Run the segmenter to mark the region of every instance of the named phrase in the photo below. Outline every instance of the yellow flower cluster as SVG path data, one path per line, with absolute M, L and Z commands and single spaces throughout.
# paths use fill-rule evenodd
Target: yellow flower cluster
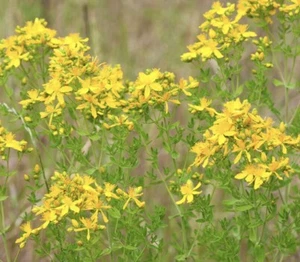
M 192 95 L 188 90 L 199 86 L 199 82 L 195 79 L 189 76 L 189 81 L 181 79 L 177 85 L 174 81 L 175 77 L 173 73 L 167 72 L 162 73 L 157 69 L 152 69 L 154 70 L 149 70 L 145 73 L 140 73 L 136 81 L 129 84 L 129 90 L 128 105 L 125 110 L 126 111 L 142 109 L 143 106 L 146 105 L 153 106 L 161 104 L 165 106 L 165 111 L 167 114 L 169 110 L 169 106 L 168 102 L 175 104 L 180 104 L 180 100 L 175 99 L 181 92 L 188 96 Z
M 90 48 L 86 45 L 87 39 L 83 39 L 77 34 L 72 34 L 63 38 L 55 38 L 53 32 L 52 37 L 49 41 L 49 45 L 52 49 L 49 59 L 49 81 L 44 84 L 42 90 L 38 89 L 32 89 L 27 91 L 27 99 L 23 99 L 20 103 L 24 108 L 31 108 L 32 105 L 42 102 L 45 107 L 44 111 L 40 112 L 40 118 L 47 118 L 50 127 L 54 119 L 56 124 L 60 122 L 66 105 L 66 99 L 70 98 L 69 102 L 74 103 L 75 98 L 77 106 L 76 109 L 83 111 L 95 118 L 100 115 L 102 115 L 110 108 L 116 108 L 122 106 L 122 101 L 119 94 L 124 88 L 122 81 L 123 74 L 119 66 L 112 67 L 102 64 L 101 66 L 96 60 L 85 54 Z M 36 19 L 33 25 L 39 25 L 43 20 Z M 26 31 L 27 35 L 35 34 L 35 31 L 31 32 L 29 27 Z M 48 29 L 44 27 L 39 29 L 47 31 Z M 25 30 L 21 28 L 17 32 Z
M 228 58 L 228 48 L 233 47 L 237 44 L 241 43 L 252 37 L 256 37 L 256 33 L 248 30 L 248 25 L 239 23 L 241 19 L 247 17 L 257 19 L 268 24 L 272 23 L 271 17 L 275 15 L 278 10 L 291 16 L 299 13 L 300 9 L 300 4 L 299 0 L 293 0 L 287 1 L 291 4 L 282 4 L 275 0 L 239 0 L 237 4 L 232 4 L 228 3 L 224 7 L 219 1 L 214 2 L 210 10 L 204 14 L 205 22 L 199 26 L 201 33 L 197 36 L 198 40 L 197 42 L 191 45 L 187 46 L 189 52 L 184 53 L 181 57 L 181 60 L 185 62 L 189 62 L 200 59 L 203 61 L 210 59 L 215 59 Z M 263 59 L 263 53 L 258 51 L 252 59 Z M 272 67 L 271 63 L 266 63 L 265 67 Z
M 20 152 L 24 152 L 26 150 L 27 142 L 24 140 L 20 140 L 22 141 L 15 140 L 15 136 L 13 133 L 9 132 L 2 126 L 1 121 L 0 122 L 0 156 L 4 159 L 6 158 L 5 153 L 6 150 L 10 148 Z
M 27 22 L 26 27 L 18 27 L 15 35 L 1 41 L 0 46 L 0 70 L 3 76 L 10 73 L 11 69 L 21 68 L 22 73 L 30 74 L 30 66 L 25 66 L 24 62 L 29 62 L 29 65 L 41 63 L 41 70 L 39 79 L 43 79 L 44 85 L 27 81 L 28 76 L 21 81 L 31 89 L 22 90 L 23 98 L 19 103 L 27 112 L 26 118 L 31 120 L 38 110 L 41 119 L 46 119 L 51 131 L 59 127 L 64 128 L 63 122 L 71 107 L 81 112 L 86 117 L 101 120 L 106 128 L 124 125 L 131 131 L 134 125 L 130 120 L 130 113 L 143 110 L 143 106 L 150 106 L 165 105 L 165 112 L 169 111 L 169 103 L 180 104 L 177 98 L 182 92 L 187 95 L 191 95 L 188 89 L 197 87 L 200 83 L 191 77 L 187 80 L 181 79 L 179 83 L 174 83 L 175 75 L 168 72 L 162 73 L 157 69 L 149 70 L 144 73 L 140 73 L 137 79 L 125 85 L 122 71 L 119 65 L 112 67 L 104 63 L 100 64 L 97 59 L 85 53 L 90 49 L 87 43 L 88 39 L 83 39 L 77 34 L 71 34 L 65 37 L 55 37 L 56 31 L 46 28 L 45 20 L 36 18 L 34 22 Z
M 293 138 L 285 133 L 285 126 L 282 122 L 278 128 L 273 127 L 273 121 L 271 118 L 263 119 L 254 108 L 251 112 L 251 104 L 246 100 L 242 102 L 238 99 L 225 103 L 223 111 L 219 113 L 210 107 L 206 99 L 202 99 L 199 106 L 190 105 L 192 112 L 202 111 L 206 111 L 212 115 L 215 115 L 215 120 L 213 124 L 204 134 L 204 139 L 193 146 L 191 150 L 196 156 L 192 166 L 200 166 L 204 167 L 216 165 L 218 161 L 222 161 L 221 158 L 225 158 L 232 162 L 240 172 L 234 177 L 237 179 L 245 179 L 249 184 L 254 183 L 254 189 L 258 188 L 272 176 L 282 179 L 281 175 L 289 176 L 294 170 L 289 165 L 289 158 L 286 156 L 289 149 L 295 148 L 299 149 L 300 143 L 300 136 Z
M 275 15 L 280 5 L 277 0 L 239 0 L 237 6 L 238 12 L 240 16 L 247 16 L 251 18 L 258 18 L 264 21 L 269 24 L 273 22 L 271 18 L 271 16 Z
M 123 209 L 127 208 L 128 204 L 132 201 L 141 209 L 146 203 L 141 201 L 138 198 L 143 195 L 142 191 L 142 187 L 132 188 L 130 187 L 126 193 L 121 188 L 116 189 L 116 185 L 105 182 L 103 187 L 96 183 L 95 179 L 89 176 L 76 174 L 71 177 L 66 173 L 55 172 L 52 178 L 53 184 L 50 189 L 49 193 L 44 195 L 41 206 L 36 206 L 31 210 L 37 216 L 41 216 L 40 220 L 42 223 L 38 228 L 32 228 L 30 222 L 25 223 L 20 227 L 24 233 L 20 238 L 15 241 L 19 244 L 21 248 L 25 246 L 26 242 L 32 234 L 37 234 L 42 230 L 46 229 L 50 225 L 57 224 L 63 221 L 71 221 L 68 231 L 80 232 L 82 231 L 86 232 L 86 239 L 90 241 L 91 233 L 105 228 L 105 224 L 109 221 L 105 211 L 113 207 L 109 203 L 114 199 L 120 201 L 125 201 Z
M 282 7 L 280 7 L 280 11 L 285 12 L 283 13 L 288 13 L 289 16 L 293 16 L 294 15 L 299 14 L 300 10 L 300 1 L 298 0 L 288 0 L 290 1 L 285 1 L 285 4 L 282 5 Z
M 1 40 L 0 45 L 0 55 L 1 63 L 0 67 L 2 75 L 3 72 L 10 69 L 19 67 L 22 61 L 28 61 L 32 59 L 35 55 L 39 47 L 44 46 L 42 47 L 52 46 L 51 40 L 55 36 L 56 32 L 53 30 L 46 28 L 46 24 L 45 20 L 36 18 L 34 22 L 28 21 L 24 27 L 17 27 L 16 30 L 17 35 L 10 36 L 6 39 Z
M 248 30 L 248 26 L 245 24 L 239 24 L 240 19 L 242 18 L 235 4 L 227 4 L 224 8 L 220 2 L 215 2 L 210 10 L 204 14 L 205 22 L 199 26 L 201 33 L 197 36 L 198 42 L 188 46 L 189 52 L 185 53 L 181 56 L 182 61 L 187 62 L 199 59 L 200 57 L 203 62 L 209 59 L 219 59 L 224 57 L 229 47 L 243 42 L 252 37 L 256 37 L 256 33 Z

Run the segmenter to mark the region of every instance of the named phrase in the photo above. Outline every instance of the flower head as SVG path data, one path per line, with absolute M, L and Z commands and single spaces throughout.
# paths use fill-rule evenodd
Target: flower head
M 123 207 L 124 210 L 132 199 L 136 204 L 137 206 L 141 208 L 142 207 L 145 205 L 145 202 L 141 202 L 137 197 L 141 196 L 143 195 L 142 191 L 142 187 L 138 187 L 134 188 L 133 187 L 129 187 L 128 191 L 126 192 L 118 188 L 116 192 L 120 195 L 121 195 L 125 198 L 128 198 Z
M 194 198 L 194 195 L 198 195 L 201 194 L 202 191 L 196 191 L 201 185 L 200 181 L 194 188 L 194 186 L 192 180 L 189 179 L 186 183 L 187 184 L 182 185 L 180 190 L 182 195 L 183 195 L 182 199 L 175 203 L 179 205 L 185 203 L 189 203 L 193 202 Z

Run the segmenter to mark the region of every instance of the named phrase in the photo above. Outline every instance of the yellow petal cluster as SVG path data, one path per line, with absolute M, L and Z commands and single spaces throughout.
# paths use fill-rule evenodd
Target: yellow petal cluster
M 198 195 L 201 194 L 202 191 L 197 191 L 197 190 L 201 185 L 200 181 L 195 187 L 192 181 L 193 180 L 188 179 L 186 183 L 185 184 L 181 186 L 180 191 L 182 195 L 183 196 L 181 200 L 180 200 L 175 203 L 179 205 L 185 203 L 189 203 L 193 202 L 194 198 L 194 195 Z
M 133 188 L 129 188 L 127 193 L 120 188 L 116 189 L 117 186 L 109 183 L 104 183 L 104 186 L 98 185 L 95 179 L 90 176 L 76 174 L 71 176 L 64 172 L 56 172 L 52 178 L 52 185 L 48 193 L 44 195 L 41 205 L 33 207 L 32 211 L 35 215 L 40 217 L 40 224 L 37 228 L 32 228 L 29 222 L 24 223 L 20 228 L 24 233 L 15 243 L 19 243 L 21 248 L 23 247 L 32 234 L 37 234 L 52 224 L 64 223 L 70 221 L 72 221 L 68 228 L 68 232 L 79 232 L 84 231 L 87 240 L 90 240 L 92 232 L 104 229 L 109 220 L 105 210 L 112 209 L 112 199 L 120 201 L 125 210 L 132 199 L 140 209 L 146 204 L 138 199 L 142 194 L 142 187 Z
M 282 180 L 282 175 L 288 176 L 294 171 L 289 165 L 289 159 L 286 155 L 294 148 L 299 149 L 300 145 L 300 136 L 293 138 L 285 133 L 285 126 L 282 122 L 279 127 L 273 127 L 273 120 L 269 118 L 264 119 L 257 114 L 257 110 L 251 110 L 251 105 L 247 100 L 241 101 L 237 99 L 225 103 L 222 112 L 215 111 L 215 119 L 212 126 L 204 133 L 203 141 L 198 142 L 190 149 L 196 155 L 192 166 L 202 166 L 203 168 L 216 165 L 220 156 L 229 160 L 236 169 L 240 170 L 235 177 L 237 179 L 244 179 L 250 184 L 254 183 L 254 189 L 258 188 L 272 176 Z M 202 99 L 205 106 L 201 106 L 200 109 L 211 113 L 211 108 L 207 106 L 204 99 Z M 197 110 L 197 106 L 189 105 L 193 110 Z M 285 157 L 277 157 L 282 155 Z
M 179 97 L 182 93 L 191 97 L 190 90 L 199 86 L 199 82 L 190 76 L 188 80 L 182 79 L 176 84 L 174 74 L 169 72 L 162 72 L 158 69 L 153 69 L 140 72 L 136 80 L 132 81 L 124 81 L 123 72 L 120 65 L 112 66 L 99 62 L 97 58 L 91 57 L 87 52 L 90 48 L 87 44 L 88 38 L 81 38 L 79 34 L 70 34 L 65 37 L 56 37 L 56 31 L 47 28 L 45 20 L 37 19 L 31 22 L 27 22 L 24 27 L 17 26 L 16 34 L 0 42 L 0 77 L 6 78 L 14 74 L 13 70 L 19 70 L 28 75 L 21 81 L 24 88 L 21 93 L 23 98 L 19 103 L 26 111 L 26 119 L 37 119 L 35 112 L 39 112 L 40 119 L 46 120 L 54 135 L 59 134 L 51 128 L 55 126 L 65 129 L 63 122 L 70 116 L 70 112 L 75 110 L 81 113 L 86 118 L 94 120 L 99 119 L 107 129 L 122 125 L 132 131 L 133 125 L 130 119 L 130 114 L 143 111 L 145 107 L 163 108 L 165 112 L 169 112 L 170 103 L 177 105 L 180 104 Z M 36 71 L 38 67 L 42 71 L 32 74 L 32 70 Z
M 238 13 L 241 17 L 243 16 L 247 16 L 251 18 L 259 19 L 266 22 L 266 23 L 271 24 L 273 23 L 271 17 L 275 15 L 280 5 L 277 0 L 239 0 L 237 5 Z
M 243 42 L 252 37 L 256 37 L 256 33 L 248 30 L 248 25 L 239 23 L 242 16 L 235 4 L 228 4 L 224 6 L 218 1 L 213 3 L 212 8 L 204 14 L 205 22 L 199 26 L 201 33 L 197 37 L 198 41 L 195 43 L 187 47 L 189 51 L 181 56 L 181 61 L 188 62 L 200 59 L 203 61 L 210 59 L 220 59 L 228 55 L 228 49 L 231 45 L 233 47 Z
M 15 135 L 12 133 L 8 131 L 2 126 L 1 121 L 0 122 L 0 156 L 4 157 L 5 159 L 5 151 L 8 149 L 13 149 L 20 152 L 24 152 L 26 150 L 27 142 L 24 140 L 19 141 L 15 139 Z
M 300 11 L 300 4 L 299 0 L 287 0 L 289 1 L 284 1 L 284 4 L 280 7 L 280 11 L 281 11 L 288 14 L 290 16 L 298 15 Z

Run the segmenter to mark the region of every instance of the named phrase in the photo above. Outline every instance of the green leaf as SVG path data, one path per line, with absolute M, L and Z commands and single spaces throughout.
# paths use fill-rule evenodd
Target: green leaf
M 274 78 L 273 83 L 276 87 L 281 86 L 285 86 L 285 84 L 281 81 L 277 79 L 275 79 Z
M 170 220 L 174 218 L 181 217 L 183 216 L 180 214 L 174 214 L 176 215 L 168 216 L 169 221 Z
M 251 205 L 237 205 L 235 208 L 236 211 L 242 211 L 240 212 L 245 211 L 252 209 L 254 207 Z
M 235 98 L 239 97 L 242 93 L 244 88 L 243 89 L 243 85 L 239 85 L 237 89 L 235 90 L 234 95 Z
M 0 202 L 5 200 L 9 197 L 5 195 L 1 195 L 0 198 Z
M 232 200 L 225 200 L 222 202 L 224 206 L 231 207 L 235 205 L 239 200 L 235 199 L 230 199 Z
M 283 82 L 277 79 L 275 79 L 274 78 L 273 83 L 276 87 L 281 86 L 282 86 L 288 89 L 294 89 L 296 88 L 296 84 L 288 83 Z
M 119 210 L 115 208 L 112 208 L 107 211 L 109 215 L 110 216 L 116 219 L 120 219 L 121 218 L 121 214 Z
M 84 137 L 89 135 L 91 133 L 89 131 L 81 129 L 76 129 L 76 131 L 80 136 L 84 136 Z
M 4 85 L 5 91 L 9 98 L 11 98 L 14 92 L 12 88 L 11 88 L 6 85 Z
M 85 173 L 89 175 L 92 175 L 99 169 L 95 168 L 91 168 L 85 171 Z
M 256 244 L 257 240 L 257 236 L 256 229 L 250 229 L 249 232 L 249 239 L 252 243 Z
M 100 256 L 110 255 L 109 254 L 113 251 L 109 248 L 107 248 L 103 250 L 102 251 L 100 254 Z
M 101 136 L 101 134 L 99 133 L 94 133 L 96 134 L 89 135 L 89 137 L 92 141 L 96 141 L 100 140 Z
M 175 258 L 176 261 L 187 261 L 188 257 L 186 254 L 180 254 L 182 255 L 177 255 Z
M 265 260 L 265 251 L 263 246 L 261 245 L 256 245 L 254 249 L 255 261 L 260 262 L 264 262 Z
M 130 250 L 136 250 L 137 248 L 137 247 L 129 245 L 124 246 L 125 249 Z

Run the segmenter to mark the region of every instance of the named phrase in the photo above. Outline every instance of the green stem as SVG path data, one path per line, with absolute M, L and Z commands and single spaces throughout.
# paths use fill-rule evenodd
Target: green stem
M 177 205 L 175 200 L 173 196 L 163 175 L 157 166 L 157 169 L 156 169 L 161 181 L 162 181 L 167 192 L 171 200 L 177 211 L 180 218 L 181 229 L 182 235 L 183 244 L 183 248 L 186 252 L 188 246 L 187 235 L 182 212 L 178 205 Z M 142 136 L 141 138 L 142 142 L 148 155 L 151 155 L 151 153 L 148 148 L 147 145 L 146 140 L 145 142 Z M 154 123 L 156 122 L 155 120 Z
M 39 160 L 41 167 L 43 178 L 44 182 L 46 186 L 47 192 L 49 193 L 50 191 L 48 183 L 46 178 L 45 171 L 42 159 L 40 154 L 38 150 L 36 148 L 36 151 L 38 155 Z
M 13 261 L 13 262 L 17 262 L 18 261 L 18 257 L 20 252 L 20 249 L 18 249 L 17 253 Z
M 166 134 L 167 142 L 169 147 L 173 152 L 173 149 L 171 149 L 171 145 L 172 147 L 171 143 L 170 138 L 167 127 L 168 125 L 167 120 L 166 122 L 166 118 L 163 118 L 163 123 L 166 128 L 163 128 L 164 132 L 165 130 L 165 136 Z M 177 164 L 174 158 L 171 156 L 174 168 L 175 168 L 176 171 L 177 169 Z
M 2 238 L 5 251 L 5 254 L 7 262 L 10 262 L 11 260 L 10 255 L 7 244 L 6 232 L 5 219 L 5 214 L 4 207 L 3 205 L 4 201 L 0 201 L 0 220 L 1 218 L 0 224 L 1 228 L 0 230 L 1 238 Z M 9 172 L 9 155 L 10 151 L 8 151 L 8 154 L 6 163 L 6 167 L 8 174 Z M 6 188 L 7 181 L 8 179 L 8 175 L 5 180 L 5 182 L 3 188 Z
M 286 86 L 285 89 L 285 123 L 289 122 L 288 121 L 289 107 L 289 90 Z
M 6 231 L 5 225 L 4 212 L 3 201 L 1 201 L 0 204 L 1 221 L 1 237 L 3 241 L 4 251 L 5 249 L 5 255 L 7 262 L 10 262 L 11 260 L 10 255 L 7 244 L 6 234 L 5 230 Z

